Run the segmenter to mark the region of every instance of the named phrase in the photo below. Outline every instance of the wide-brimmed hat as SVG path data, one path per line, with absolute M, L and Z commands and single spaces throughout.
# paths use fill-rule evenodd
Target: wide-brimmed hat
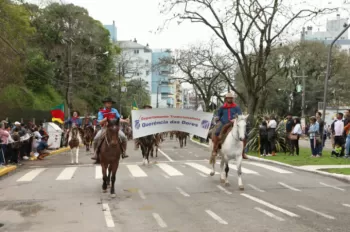
M 231 93 L 227 93 L 225 96 L 225 98 L 234 98 L 234 95 Z
M 150 105 L 147 105 L 147 104 L 143 106 L 144 109 L 151 108 L 151 109 L 154 108 Z
M 102 102 L 103 103 L 108 102 L 112 102 L 113 104 L 116 103 L 111 97 L 107 97 L 103 99 Z

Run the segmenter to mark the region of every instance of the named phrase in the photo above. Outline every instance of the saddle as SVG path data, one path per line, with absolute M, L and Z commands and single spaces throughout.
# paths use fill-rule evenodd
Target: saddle
M 214 149 L 221 149 L 221 146 L 224 142 L 228 134 L 229 134 L 233 127 L 233 123 L 231 122 L 226 124 L 225 124 L 221 130 L 221 131 L 217 139 L 214 139 L 212 140 L 214 144 L 217 143 L 216 146 L 214 146 Z M 220 125 L 219 124 L 215 126 L 214 127 L 210 133 L 214 133 L 214 137 L 215 136 L 215 132 Z

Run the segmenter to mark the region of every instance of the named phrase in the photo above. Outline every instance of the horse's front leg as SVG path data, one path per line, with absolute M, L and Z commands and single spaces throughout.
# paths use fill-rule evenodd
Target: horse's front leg
M 229 165 L 227 161 L 225 164 L 225 186 L 229 186 L 228 175 L 229 169 Z
M 110 185 L 111 175 L 112 169 L 111 171 L 111 166 L 110 164 L 108 168 L 107 183 L 107 187 L 111 186 Z
M 221 183 L 225 183 L 226 181 L 225 165 L 225 159 L 221 159 L 220 166 L 220 179 Z
M 116 196 L 115 193 L 115 186 L 116 174 L 119 164 L 120 163 L 115 163 L 117 164 L 113 164 L 113 166 L 111 168 L 111 174 L 112 172 L 111 179 L 111 189 L 110 191 L 111 197 L 115 197 Z
M 70 151 L 71 155 L 71 164 L 74 164 L 74 149 L 76 148 L 72 148 Z
M 77 147 L 76 150 L 76 158 L 75 156 L 76 160 L 75 161 L 77 165 L 79 162 L 78 163 L 79 159 L 79 147 Z
M 216 162 L 216 158 L 217 157 L 213 156 L 211 158 L 212 163 L 211 161 L 212 167 L 212 171 L 210 173 L 211 176 L 214 176 L 215 174 L 215 168 Z
M 103 179 L 103 183 L 102 187 L 103 193 L 106 193 L 107 191 L 107 184 L 108 180 L 107 171 L 107 166 L 105 166 L 101 161 L 102 173 Z
M 240 190 L 244 190 L 244 186 L 242 180 L 242 167 L 241 169 L 242 161 L 242 155 L 238 155 L 236 159 L 237 170 L 238 180 L 238 185 Z

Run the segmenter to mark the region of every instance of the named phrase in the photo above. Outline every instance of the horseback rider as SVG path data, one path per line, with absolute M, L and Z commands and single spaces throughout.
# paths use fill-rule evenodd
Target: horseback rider
M 73 111 L 73 114 L 71 118 L 68 119 L 63 123 L 68 124 L 69 128 L 73 127 L 71 126 L 81 127 L 82 123 L 81 119 L 80 119 L 78 111 Z
M 225 97 L 225 102 L 223 106 L 221 106 L 218 112 L 219 121 L 218 124 L 219 124 L 212 138 L 213 146 L 212 156 L 217 156 L 217 151 L 219 146 L 220 140 L 219 136 L 221 132 L 224 127 L 227 128 L 226 125 L 230 125 L 230 123 L 233 123 L 236 116 L 237 115 L 242 115 L 241 109 L 240 108 L 237 104 L 233 102 L 234 96 L 232 93 L 227 93 Z M 247 157 L 243 151 L 242 150 L 242 155 L 244 159 L 247 159 Z
M 120 122 L 129 123 L 130 123 L 129 119 L 123 120 L 120 116 L 119 112 L 114 108 L 112 108 L 112 104 L 116 103 L 113 101 L 111 97 L 107 97 L 101 102 L 104 104 L 104 108 L 100 108 L 100 110 L 98 113 L 98 120 L 97 118 L 98 123 L 102 126 L 101 130 L 98 131 L 94 139 L 94 156 L 90 159 L 96 160 L 97 164 L 99 159 L 98 149 L 102 142 L 104 138 L 104 136 L 106 132 L 106 124 L 108 119 L 120 119 Z M 122 153 L 122 157 L 123 159 L 128 157 L 128 155 L 126 155 L 127 139 L 125 135 L 122 131 L 123 130 L 119 130 L 119 136 L 121 143 Z

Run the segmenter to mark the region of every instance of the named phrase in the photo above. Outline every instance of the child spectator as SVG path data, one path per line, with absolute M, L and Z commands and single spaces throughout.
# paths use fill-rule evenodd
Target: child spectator
M 49 155 L 50 152 L 46 149 L 52 145 L 52 144 L 49 145 L 47 144 L 48 136 L 44 135 L 41 140 L 41 141 L 38 146 L 37 148 L 37 152 L 39 153 L 38 159 L 41 160 L 45 157 Z
M 332 150 L 331 157 L 340 157 L 342 152 L 342 147 L 341 145 L 337 143 L 336 145 L 335 143 L 335 148 Z

